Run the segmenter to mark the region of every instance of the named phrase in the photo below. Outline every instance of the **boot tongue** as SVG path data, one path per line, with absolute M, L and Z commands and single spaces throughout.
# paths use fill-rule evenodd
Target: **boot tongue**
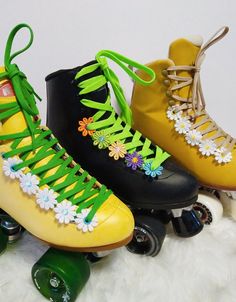
M 27 128 L 27 125 L 24 116 L 22 112 L 18 112 L 7 119 L 3 121 L 1 121 L 0 128 L 0 135 L 6 135 L 21 132 Z M 14 103 L 16 100 L 15 93 L 10 81 L 8 80 L 4 80 L 0 81 L 0 104 Z M 6 70 L 2 67 L 0 67 L 0 72 L 4 72 Z
M 197 55 L 201 47 L 202 43 L 202 37 L 200 36 L 190 36 L 187 38 L 181 38 L 172 42 L 169 49 L 169 57 L 177 66 L 180 65 L 194 65 Z
M 181 38 L 172 42 L 169 48 L 169 58 L 174 62 L 176 66 L 184 65 L 191 66 L 195 64 L 196 58 L 203 42 L 203 40 L 201 36 L 190 36 L 187 38 Z M 184 98 L 190 96 L 192 91 L 188 91 L 190 87 L 185 87 L 179 90 L 179 95 Z M 186 71 L 179 71 L 181 72 L 177 72 L 177 75 L 185 77 L 191 77 L 190 73 Z

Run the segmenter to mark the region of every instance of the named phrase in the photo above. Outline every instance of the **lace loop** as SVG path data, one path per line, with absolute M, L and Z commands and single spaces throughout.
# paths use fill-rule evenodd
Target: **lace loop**
M 137 82 L 143 85 L 149 85 L 155 81 L 155 74 L 153 70 L 147 67 L 121 55 L 113 51 L 107 50 L 103 50 L 98 52 L 95 59 L 99 62 L 100 66 L 104 73 L 106 78 L 111 84 L 116 97 L 116 99 L 121 110 L 121 117 L 124 121 L 130 125 L 132 124 L 132 113 L 130 108 L 126 101 L 123 90 L 119 83 L 119 79 L 113 71 L 109 66 L 105 58 L 109 58 L 116 63 L 133 79 Z M 143 79 L 130 69 L 129 66 L 132 66 L 140 70 L 144 70 L 150 77 L 150 80 L 147 81 Z
M 0 80 L 5 79 L 3 78 L 7 77 L 11 79 L 18 102 L 21 109 L 28 124 L 29 130 L 31 134 L 33 147 L 35 144 L 35 127 L 33 122 L 31 116 L 35 116 L 39 114 L 39 112 L 35 101 L 35 97 L 41 101 L 41 98 L 37 95 L 32 87 L 28 82 L 26 77 L 24 73 L 20 71 L 16 64 L 12 64 L 12 60 L 17 56 L 24 52 L 30 47 L 33 42 L 33 32 L 29 25 L 25 24 L 19 24 L 11 31 L 6 44 L 4 59 L 6 72 L 0 75 Z M 13 42 L 16 35 L 23 28 L 28 29 L 30 34 L 30 39 L 26 46 L 20 50 L 15 52 L 16 53 L 11 54 Z
M 15 57 L 29 49 L 33 42 L 33 36 L 34 38 L 33 32 L 31 28 L 28 24 L 19 24 L 10 32 L 6 45 L 5 53 L 4 58 L 4 63 L 6 67 L 7 70 L 8 68 L 8 67 L 11 63 L 11 62 Z M 30 34 L 30 38 L 29 41 L 25 47 L 18 51 L 12 54 L 11 53 L 13 42 L 16 35 L 22 28 L 27 28 Z

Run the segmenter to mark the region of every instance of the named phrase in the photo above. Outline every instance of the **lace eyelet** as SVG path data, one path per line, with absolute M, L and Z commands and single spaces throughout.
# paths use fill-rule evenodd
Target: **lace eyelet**
M 164 80 L 163 83 L 165 86 L 169 87 L 170 85 L 170 80 Z
M 174 106 L 175 105 L 175 101 L 171 99 L 169 101 L 168 99 L 168 103 L 170 106 Z
M 196 117 L 192 115 L 190 115 L 190 121 L 193 123 L 195 123 L 196 119 Z
M 166 91 L 166 96 L 169 97 L 171 97 L 172 96 L 172 92 L 169 90 Z
M 161 72 L 164 77 L 167 77 L 168 75 L 168 71 L 164 69 L 163 68 L 162 72 Z

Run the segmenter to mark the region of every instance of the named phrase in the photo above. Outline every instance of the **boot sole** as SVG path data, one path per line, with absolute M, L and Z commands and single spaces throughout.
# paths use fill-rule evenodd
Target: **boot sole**
M 37 237 L 33 235 L 36 238 L 42 242 L 46 243 L 48 246 L 61 250 L 76 252 L 96 252 L 112 250 L 126 245 L 132 240 L 133 236 L 133 231 L 132 234 L 128 237 L 124 239 L 121 241 L 111 244 L 102 246 L 88 247 L 78 248 L 62 246 L 54 245 Z

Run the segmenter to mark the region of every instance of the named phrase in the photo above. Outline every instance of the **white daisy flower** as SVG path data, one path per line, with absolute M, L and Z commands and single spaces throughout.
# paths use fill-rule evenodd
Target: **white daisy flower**
M 46 210 L 53 209 L 57 203 L 56 199 L 56 195 L 54 191 L 52 189 L 44 188 L 43 190 L 39 190 L 37 194 L 36 195 L 36 202 L 40 207 L 42 209 Z
M 89 209 L 84 209 L 80 212 L 82 213 L 77 214 L 77 217 L 75 221 L 78 229 L 83 231 L 84 233 L 88 231 L 91 232 L 92 232 L 97 225 L 98 225 L 98 221 L 95 215 L 92 220 L 89 223 L 86 219 L 90 211 Z
M 215 151 L 215 159 L 218 163 L 222 164 L 220 163 L 229 163 L 232 159 L 232 153 L 230 152 L 226 152 L 226 149 L 223 147 L 220 148 Z
M 176 112 L 176 110 L 178 106 L 172 106 L 174 107 L 169 107 L 167 111 L 167 116 L 169 120 L 175 121 L 181 118 L 182 112 L 183 111 L 180 111 Z
M 31 174 L 32 173 L 27 173 L 26 175 L 24 174 L 23 173 L 20 179 L 20 185 L 23 191 L 24 192 L 30 195 L 35 194 L 37 193 L 38 189 L 39 180 L 38 180 L 36 176 Z
M 65 293 L 64 293 L 62 297 L 63 301 L 64 302 L 69 302 L 70 301 L 70 297 L 67 292 Z
M 57 205 L 54 209 L 54 210 L 56 213 L 56 219 L 60 222 L 58 223 L 65 224 L 69 224 L 72 220 L 73 222 L 75 215 L 76 217 L 76 210 L 75 212 L 76 206 L 72 205 L 73 204 L 69 201 L 64 200 L 63 202 L 57 203 Z
M 22 175 L 22 171 L 25 169 L 23 168 L 17 171 L 14 170 L 14 166 L 23 162 L 22 160 L 17 157 L 12 157 L 14 158 L 9 158 L 3 161 L 3 170 L 4 174 L 12 179 L 20 178 Z
M 215 153 L 216 147 L 216 145 L 213 140 L 208 139 L 206 140 L 202 140 L 199 146 L 199 151 L 203 154 L 201 155 L 209 156 Z
M 191 127 L 191 122 L 186 118 L 188 117 L 181 117 L 180 119 L 176 120 L 175 125 L 175 130 L 180 134 L 185 134 L 189 131 Z
M 195 130 L 190 130 L 186 135 L 185 140 L 186 138 L 187 143 L 191 145 L 192 146 L 199 145 L 200 142 L 202 138 L 202 134 L 199 131 Z

